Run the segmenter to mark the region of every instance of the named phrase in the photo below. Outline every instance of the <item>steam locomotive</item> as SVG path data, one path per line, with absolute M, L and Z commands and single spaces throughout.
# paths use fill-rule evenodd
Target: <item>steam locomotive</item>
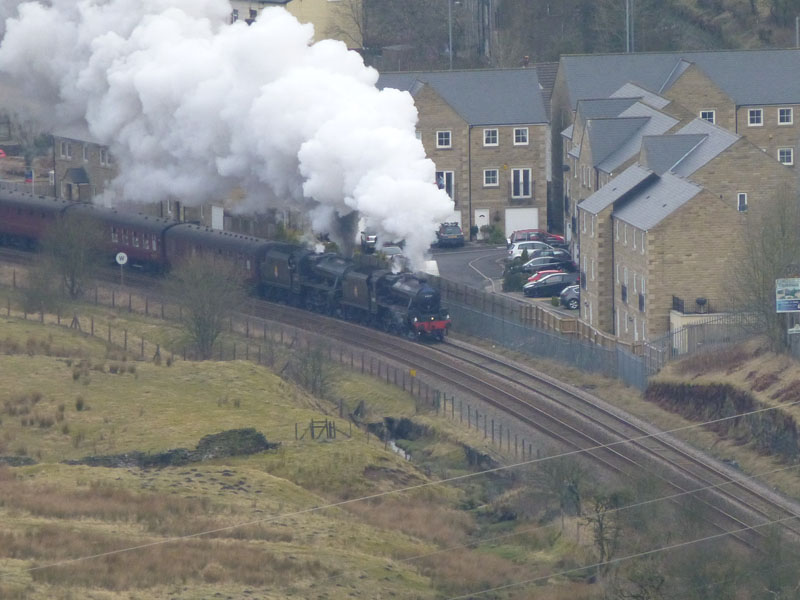
M 374 327 L 411 338 L 424 338 L 442 341 L 451 326 L 450 314 L 441 304 L 440 293 L 421 277 L 410 273 L 396 273 L 376 263 L 362 264 L 334 253 L 318 254 L 303 246 L 221 231 L 190 223 L 180 223 L 160 218 L 122 212 L 93 205 L 65 201 L 16 191 L 9 184 L 0 183 L 0 244 L 34 250 L 51 225 L 65 215 L 73 214 L 92 220 L 101 230 L 105 253 L 110 258 L 121 252 L 126 253 L 130 266 L 149 272 L 166 272 L 173 263 L 190 256 L 200 256 L 238 266 L 255 292 L 268 299 Z

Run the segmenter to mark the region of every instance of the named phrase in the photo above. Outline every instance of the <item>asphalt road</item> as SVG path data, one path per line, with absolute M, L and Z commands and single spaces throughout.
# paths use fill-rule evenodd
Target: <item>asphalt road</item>
M 437 261 L 440 275 L 444 278 L 480 289 L 488 289 L 488 291 L 501 291 L 500 280 L 502 276 L 503 268 L 502 263 L 507 251 L 505 246 L 488 246 L 481 244 L 468 244 L 461 248 L 432 248 L 432 258 Z

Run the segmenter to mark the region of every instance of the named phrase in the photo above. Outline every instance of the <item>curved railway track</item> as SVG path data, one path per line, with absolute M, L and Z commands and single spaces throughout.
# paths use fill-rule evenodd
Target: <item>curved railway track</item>
M 337 320 L 280 305 L 257 303 L 255 310 L 259 316 L 285 322 L 397 362 L 472 396 L 560 443 L 570 451 L 581 451 L 604 468 L 625 476 L 648 474 L 657 478 L 671 490 L 673 503 L 691 496 L 710 510 L 712 524 L 721 531 L 730 532 L 778 521 L 790 535 L 800 540 L 800 505 L 775 493 L 733 469 L 714 460 L 667 434 L 586 393 L 498 356 L 457 341 L 444 344 L 426 345 Z M 730 534 L 743 543 L 753 547 L 765 534 L 758 529 Z
M 581 451 L 606 469 L 623 476 L 647 474 L 658 477 L 672 492 L 674 503 L 691 495 L 711 510 L 713 523 L 719 530 L 729 532 L 782 520 L 783 529 L 800 540 L 800 506 L 685 444 L 587 393 L 491 353 L 460 342 L 428 345 L 386 334 L 354 324 L 290 307 L 258 300 L 251 304 L 252 316 L 283 322 L 401 364 L 485 404 L 563 445 L 569 451 Z M 764 534 L 757 529 L 731 535 L 747 545 L 754 546 Z M 29 253 L 2 253 L 2 260 L 18 264 L 30 262 Z M 140 283 L 152 290 L 153 278 L 125 276 L 129 284 Z M 103 278 L 113 281 L 114 271 L 110 268 Z

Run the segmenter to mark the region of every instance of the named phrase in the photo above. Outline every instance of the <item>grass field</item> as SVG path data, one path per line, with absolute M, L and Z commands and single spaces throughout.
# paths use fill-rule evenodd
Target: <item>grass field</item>
M 141 361 L 102 340 L 54 325 L 0 317 L 0 456 L 34 462 L 27 466 L 0 466 L 0 598 L 207 598 L 211 597 L 308 598 L 436 598 L 523 579 L 531 574 L 529 539 L 464 547 L 492 529 L 473 508 L 485 492 L 479 482 L 467 487 L 432 486 L 320 510 L 313 508 L 432 482 L 430 471 L 444 475 L 470 472 L 464 454 L 464 443 L 490 454 L 481 437 L 426 415 L 412 398 L 395 387 L 334 368 L 329 398 L 319 399 L 263 367 L 244 361 L 213 362 Z M 132 452 L 160 453 L 173 448 L 194 448 L 202 436 L 252 426 L 280 447 L 264 453 L 156 469 L 90 467 L 61 461 Z M 403 459 L 363 429 L 351 428 L 339 414 L 361 405 L 364 422 L 379 422 L 386 416 L 415 419 L 429 429 L 426 439 L 414 442 L 416 450 L 428 457 L 425 469 Z M 151 342 L 165 344 L 178 334 L 168 324 L 93 307 L 97 320 L 109 319 Z M 313 419 L 336 419 L 340 433 L 332 440 L 295 439 Z M 580 584 L 564 582 L 565 597 L 581 597 Z M 537 557 L 545 568 L 558 555 Z M 526 598 L 523 592 L 511 591 L 506 598 Z M 430 469 L 438 457 L 442 466 Z

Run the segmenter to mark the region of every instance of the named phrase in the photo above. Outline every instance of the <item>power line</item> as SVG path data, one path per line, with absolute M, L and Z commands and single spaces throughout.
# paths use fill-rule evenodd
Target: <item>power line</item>
M 302 515 L 392 495 L 464 480 L 479 476 L 540 463 L 549 460 L 577 455 L 583 453 L 609 448 L 630 442 L 641 441 L 720 422 L 800 404 L 799 400 L 712 420 L 616 441 L 565 452 L 558 454 L 491 468 L 481 471 L 386 491 L 292 512 L 185 535 L 172 537 L 143 544 L 80 557 L 73 558 L 24 569 L 23 572 L 31 572 L 138 550 L 149 548 L 235 529 Z

